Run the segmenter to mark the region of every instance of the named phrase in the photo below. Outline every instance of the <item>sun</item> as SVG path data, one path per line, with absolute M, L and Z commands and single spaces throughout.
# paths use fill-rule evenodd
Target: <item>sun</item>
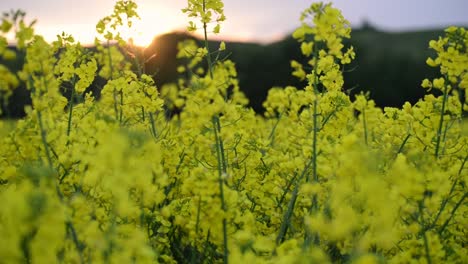
M 141 33 L 131 38 L 133 42 L 136 46 L 142 47 L 146 47 L 150 45 L 152 42 L 155 36 L 147 35 Z
M 115 33 L 119 32 L 123 40 L 128 42 L 131 38 L 134 45 L 145 48 L 151 44 L 155 37 L 170 32 L 184 30 L 186 26 L 185 23 L 186 19 L 184 14 L 180 10 L 179 6 L 174 6 L 175 4 L 183 6 L 182 2 L 174 1 L 171 5 L 158 3 L 151 0 L 145 1 L 141 0 L 141 5 L 139 4 L 137 9 L 140 19 L 132 20 L 132 28 L 124 26 L 119 27 Z M 64 32 L 71 35 L 82 44 L 88 46 L 94 45 L 95 38 L 102 39 L 95 30 L 95 21 L 89 21 L 69 22 L 61 24 L 39 21 L 35 29 L 36 33 L 41 35 L 49 42 L 57 41 L 57 35 L 61 35 Z M 14 34 L 10 33 L 7 37 L 9 43 L 16 43 Z
M 139 5 L 138 12 L 140 19 L 134 20 L 131 28 L 120 29 L 120 33 L 124 40 L 132 39 L 135 46 L 145 47 L 151 44 L 151 43 L 156 36 L 166 33 L 185 28 L 183 13 L 178 11 L 174 16 L 174 12 L 167 7 L 153 4 L 146 3 L 146 5 Z
M 126 29 L 120 30 L 120 33 L 123 39 L 130 42 L 130 41 L 135 45 L 141 47 L 146 47 L 150 45 L 153 40 L 155 36 L 165 33 L 161 30 L 157 30 L 153 29 L 151 30 L 147 30 L 135 27 L 135 28 Z

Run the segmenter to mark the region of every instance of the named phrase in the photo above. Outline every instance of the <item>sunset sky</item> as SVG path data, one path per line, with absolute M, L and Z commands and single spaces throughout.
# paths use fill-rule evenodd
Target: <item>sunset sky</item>
M 355 26 L 361 25 L 364 20 L 369 21 L 378 28 L 391 31 L 414 30 L 445 27 L 451 25 L 457 25 L 468 26 L 468 0 L 354 0 L 337 0 L 332 1 L 336 7 L 340 8 L 347 19 Z M 314 1 L 308 0 L 225 0 L 225 13 L 227 20 L 223 25 L 219 38 L 241 41 L 252 41 L 269 42 L 277 40 L 288 34 L 299 25 L 298 19 L 301 11 L 310 5 Z M 45 36 L 47 40 L 54 40 L 56 35 L 63 31 L 70 33 L 83 43 L 92 43 L 95 36 L 95 24 L 100 18 L 111 13 L 115 0 L 0 0 L 0 11 L 8 11 L 12 9 L 21 9 L 26 11 L 29 19 L 38 19 L 37 32 Z M 148 45 L 155 35 L 185 28 L 188 18 L 179 10 L 186 6 L 187 0 L 134 0 L 138 5 L 141 18 L 133 31 L 127 33 L 127 37 L 132 36 L 138 45 Z

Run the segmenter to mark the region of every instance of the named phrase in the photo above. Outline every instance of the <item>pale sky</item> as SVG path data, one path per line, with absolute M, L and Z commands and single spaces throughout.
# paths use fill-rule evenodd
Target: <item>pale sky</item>
M 353 26 L 359 26 L 365 20 L 369 21 L 378 28 L 385 30 L 396 31 L 414 30 L 446 27 L 452 25 L 468 26 L 468 0 L 338 0 L 334 0 L 332 4 L 340 9 Z M 225 0 L 225 14 L 227 18 L 223 25 L 219 38 L 242 41 L 252 41 L 269 42 L 277 40 L 290 33 L 299 25 L 298 19 L 301 12 L 314 1 L 305 0 Z M 0 0 L 0 12 L 19 8 L 26 11 L 28 19 L 39 19 L 36 26 L 37 32 L 45 36 L 47 40 L 54 40 L 56 35 L 63 31 L 70 33 L 83 43 L 92 43 L 95 35 L 95 25 L 99 19 L 111 13 L 115 0 Z M 142 19 L 133 31 L 128 33 L 136 40 L 137 44 L 147 45 L 155 35 L 185 28 L 188 18 L 179 10 L 186 6 L 187 0 L 134 0 L 139 6 L 139 13 Z

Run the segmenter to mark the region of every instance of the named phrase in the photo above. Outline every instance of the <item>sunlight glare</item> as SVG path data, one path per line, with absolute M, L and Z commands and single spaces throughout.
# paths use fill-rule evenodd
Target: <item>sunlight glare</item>
M 131 28 L 123 26 L 117 30 L 125 41 L 133 40 L 133 44 L 140 47 L 146 47 L 151 44 L 154 38 L 159 35 L 186 28 L 184 23 L 186 20 L 181 12 L 177 12 L 174 16 L 174 12 L 167 7 L 157 5 L 157 4 L 145 2 L 142 1 L 139 5 L 137 11 L 141 19 L 135 19 Z M 71 35 L 83 45 L 93 45 L 95 37 L 99 36 L 95 30 L 96 21 L 89 23 L 70 23 L 59 25 L 49 23 L 43 24 L 40 18 L 36 29 L 36 33 L 43 35 L 46 40 L 50 42 L 57 40 L 57 35 L 61 35 L 64 32 Z M 8 37 L 9 43 L 15 43 L 15 36 L 11 33 Z M 103 37 L 98 38 L 102 40 Z
M 184 23 L 185 19 L 182 13 L 174 15 L 173 13 L 161 6 L 149 3 L 141 2 L 138 7 L 138 14 L 140 15 L 141 19 L 134 21 L 132 28 L 128 29 L 128 28 L 121 30 L 121 36 L 126 40 L 133 39 L 133 43 L 137 46 L 144 47 L 149 46 L 155 37 L 169 32 L 185 28 Z
M 145 47 L 151 44 L 151 43 L 156 36 L 172 31 L 172 27 L 164 27 L 159 25 L 164 25 L 164 23 L 158 23 L 154 21 L 149 21 L 141 19 L 143 20 L 134 21 L 132 28 L 125 28 L 120 30 L 120 33 L 123 39 L 127 41 L 131 39 L 133 40 L 133 44 L 140 47 Z

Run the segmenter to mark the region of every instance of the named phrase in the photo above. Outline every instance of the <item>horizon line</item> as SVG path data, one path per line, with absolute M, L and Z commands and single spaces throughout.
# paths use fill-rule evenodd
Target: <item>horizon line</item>
M 358 26 L 351 26 L 352 31 L 368 30 L 369 29 L 377 32 L 395 34 L 420 32 L 437 31 L 442 31 L 451 26 L 461 27 L 466 28 L 468 25 L 449 25 L 437 27 L 438 26 L 418 27 L 406 28 L 402 30 L 398 30 L 390 28 L 380 27 L 371 23 L 369 24 L 362 23 Z M 289 37 L 291 37 L 294 30 L 289 33 L 279 34 L 275 36 L 262 39 L 258 39 L 246 37 L 236 37 L 228 34 L 214 35 L 208 40 L 218 42 L 224 41 L 230 43 L 239 43 L 254 44 L 267 45 L 283 41 Z M 155 34 L 150 43 L 145 46 L 134 44 L 135 47 L 145 48 L 149 46 L 158 38 L 166 35 L 183 34 L 199 39 L 203 39 L 203 34 L 199 33 L 191 33 L 184 29 L 179 28 L 169 31 Z M 85 47 L 95 46 L 95 42 L 82 42 L 72 34 L 70 35 L 75 38 L 75 41 Z M 16 46 L 16 40 L 12 40 L 7 38 L 8 46 Z M 38 33 L 34 35 L 43 36 L 48 43 L 55 41 L 55 40 L 46 39 L 43 34 Z M 102 41 L 99 43 L 104 43 L 107 41 Z M 129 43 L 130 39 L 125 42 Z M 57 34 L 58 37 L 61 34 Z M 115 41 L 111 42 L 115 44 Z

